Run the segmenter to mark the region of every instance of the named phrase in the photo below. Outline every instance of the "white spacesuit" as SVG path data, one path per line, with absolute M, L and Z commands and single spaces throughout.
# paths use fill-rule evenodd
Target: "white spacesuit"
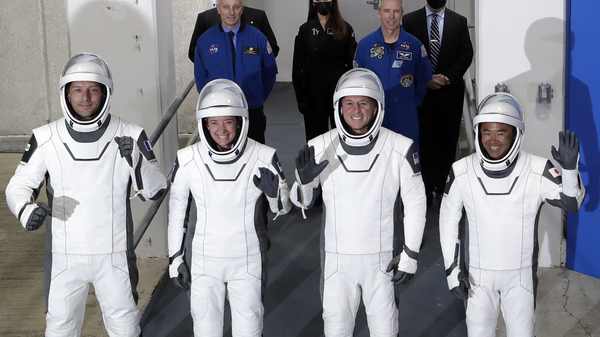
M 265 214 L 267 205 L 278 215 L 290 212 L 289 189 L 274 149 L 247 138 L 248 126 L 248 108 L 244 94 L 234 82 L 221 78 L 208 83 L 200 93 L 197 110 L 197 120 L 202 141 L 178 151 L 171 190 L 168 235 L 170 262 L 170 274 L 176 286 L 183 289 L 188 289 L 189 275 L 185 255 L 191 254 L 191 310 L 195 336 L 223 336 L 224 299 L 227 294 L 231 307 L 233 336 L 261 336 L 264 312 L 262 298 L 266 280 L 267 225 Z M 213 139 L 208 127 L 210 117 L 233 116 L 237 121 L 237 130 L 229 149 L 221 149 Z M 185 251 L 185 222 L 188 198 L 191 194 L 196 207 L 196 222 L 187 225 L 194 226 L 191 251 Z
M 366 309 L 371 336 L 396 336 L 398 332 L 398 312 L 394 294 L 394 284 L 400 284 L 410 281 L 415 272 L 425 224 L 426 200 L 418 159 L 412 140 L 380 126 L 384 116 L 384 92 L 378 77 L 370 70 L 358 68 L 349 71 L 340 78 L 334 96 L 334 107 L 337 128 L 311 140 L 300 153 L 297 163 L 297 178 L 291 190 L 292 202 L 303 209 L 311 207 L 321 191 L 323 202 L 324 221 L 322 229 L 324 238 L 322 257 L 322 298 L 325 336 L 352 336 L 355 316 L 362 296 Z M 357 135 L 351 131 L 343 116 L 342 99 L 347 96 L 369 97 L 377 101 L 375 114 L 365 134 Z M 403 235 L 395 231 L 395 217 L 401 212 L 400 199 L 403 205 L 404 242 L 399 238 Z M 396 231 L 402 231 L 398 225 Z
M 571 212 L 577 211 L 586 195 L 577 170 L 578 143 L 573 132 L 561 133 L 559 150 L 552 149 L 553 156 L 562 167 L 562 176 L 549 160 L 520 150 L 524 131 L 524 124 L 519 104 L 510 94 L 497 93 L 486 97 L 479 107 L 479 111 L 473 122 L 477 140 L 476 153 L 453 163 L 440 210 L 440 237 L 449 288 L 459 298 L 467 299 L 467 324 L 469 336 L 486 337 L 495 335 L 499 307 L 501 307 L 509 337 L 522 336 L 534 336 L 535 320 L 534 312 L 537 281 L 536 273 L 538 248 L 537 231 L 537 220 L 541 206 L 545 202 Z M 500 124 L 512 129 L 512 144 L 505 155 L 495 159 L 488 153 L 482 140 L 486 123 Z M 461 271 L 460 254 L 459 225 L 464 208 L 468 222 L 464 239 L 466 255 L 462 257 L 468 270 Z
M 143 129 L 109 114 L 112 86 L 111 74 L 105 62 L 95 54 L 81 53 L 70 58 L 64 68 L 60 81 L 62 106 L 64 118 L 35 129 L 18 168 L 6 189 L 7 203 L 12 212 L 18 217 L 24 228 L 31 230 L 39 228 L 47 214 L 47 254 L 45 263 L 47 318 L 46 336 L 78 336 L 82 325 L 89 284 L 93 284 L 102 310 L 105 324 L 110 336 L 138 336 L 140 332 L 136 288 L 138 276 L 133 247 L 133 226 L 129 201 L 131 184 L 142 198 L 149 199 L 160 197 L 166 187 L 166 181 L 160 170 Z M 102 93 L 97 93 L 99 108 L 90 120 L 83 120 L 71 103 L 69 86 L 85 82 L 100 85 Z M 49 206 L 34 202 L 45 179 Z M 86 107 L 93 95 L 84 94 Z

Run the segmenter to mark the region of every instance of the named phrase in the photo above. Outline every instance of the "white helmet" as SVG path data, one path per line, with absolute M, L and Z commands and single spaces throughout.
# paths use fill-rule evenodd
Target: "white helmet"
M 376 137 L 383 121 L 385 108 L 384 90 L 379 78 L 373 71 L 363 68 L 356 68 L 348 71 L 340 77 L 336 86 L 333 99 L 334 107 L 334 116 L 337 129 L 341 140 L 348 145 L 356 147 L 360 147 L 370 144 Z M 354 135 L 350 133 L 344 120 L 342 112 L 340 108 L 342 98 L 348 96 L 365 96 L 373 98 L 377 101 L 377 109 L 373 117 L 372 124 L 367 132 L 362 135 Z
M 109 68 L 105 61 L 100 57 L 91 53 L 78 53 L 70 58 L 66 63 L 63 69 L 59 83 L 61 108 L 68 123 L 75 131 L 84 132 L 89 132 L 94 131 L 100 128 L 108 116 L 108 112 L 110 105 L 113 88 L 112 76 Z M 67 97 L 67 90 L 68 84 L 77 81 L 89 81 L 98 83 L 104 86 L 102 101 L 99 107 L 100 111 L 94 119 L 89 121 L 83 121 L 79 120 Z
M 235 160 L 242 154 L 247 141 L 248 125 L 248 105 L 244 94 L 241 88 L 233 81 L 226 79 L 215 79 L 204 86 L 199 95 L 196 112 L 196 116 L 198 124 L 201 141 L 207 149 L 211 157 L 215 162 L 224 163 L 230 162 Z M 206 118 L 216 116 L 234 116 L 238 117 L 237 132 L 230 149 L 225 151 L 221 151 L 212 138 L 207 127 Z
M 514 162 L 521 148 L 525 127 L 520 105 L 514 96 L 504 92 L 499 92 L 486 96 L 479 105 L 477 116 L 472 120 L 476 138 L 476 150 L 480 157 L 482 165 L 486 170 L 493 171 L 500 171 L 505 169 Z M 489 158 L 481 143 L 480 124 L 488 122 L 492 122 L 508 124 L 514 127 L 514 140 L 512 146 L 503 158 L 495 160 Z

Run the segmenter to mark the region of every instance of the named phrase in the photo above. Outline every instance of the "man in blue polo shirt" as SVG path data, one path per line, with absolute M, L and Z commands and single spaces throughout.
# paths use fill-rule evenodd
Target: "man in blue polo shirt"
M 426 49 L 418 39 L 404 30 L 400 25 L 403 15 L 402 0 L 383 0 L 377 11 L 381 22 L 381 27 L 365 37 L 359 42 L 354 60 L 354 67 L 363 67 L 371 70 L 379 76 L 385 90 L 386 113 L 383 122 L 383 126 L 412 139 L 418 150 L 419 138 L 419 125 L 417 109 L 425 95 L 428 83 L 432 78 L 432 67 L 427 55 Z
M 240 86 L 245 94 L 249 107 L 249 127 L 248 136 L 261 143 L 265 143 L 266 118 L 263 111 L 263 104 L 273 88 L 278 70 L 273 51 L 265 35 L 255 28 L 241 21 L 241 17 L 244 7 L 241 0 L 219 0 L 217 7 L 222 23 L 208 30 L 198 39 L 194 62 L 194 70 L 197 90 L 200 92 L 206 83 L 218 78 L 224 78 L 232 80 Z

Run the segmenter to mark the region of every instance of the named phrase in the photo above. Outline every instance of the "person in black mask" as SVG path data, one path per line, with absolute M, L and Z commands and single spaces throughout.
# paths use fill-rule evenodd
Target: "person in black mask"
M 299 110 L 304 116 L 306 137 L 307 141 L 326 132 L 335 126 L 331 101 L 336 84 L 341 75 L 352 68 L 352 60 L 357 44 L 352 26 L 343 20 L 338 5 L 338 0 L 309 0 L 309 9 L 307 22 L 301 25 L 295 40 L 293 59 L 292 78 Z
M 459 137 L 463 106 L 464 88 L 463 76 L 471 64 L 473 56 L 473 50 L 468 30 L 466 18 L 445 7 L 446 0 L 427 0 L 427 5 L 419 10 L 406 14 L 403 19 L 402 28 L 419 39 L 427 49 L 427 53 L 433 67 L 433 78 L 428 84 L 427 92 L 418 110 L 420 133 L 420 149 L 422 173 L 426 189 L 428 204 L 432 204 L 434 199 L 439 200 L 444 191 L 447 176 L 453 163 L 456 159 L 456 145 Z

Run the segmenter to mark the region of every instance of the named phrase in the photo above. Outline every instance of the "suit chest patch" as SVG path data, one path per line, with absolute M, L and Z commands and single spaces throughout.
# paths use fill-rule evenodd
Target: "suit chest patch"
M 259 55 L 259 51 L 258 48 L 250 46 L 245 46 L 244 49 L 244 54 L 252 55 L 257 56 Z
M 402 51 L 397 51 L 397 56 L 395 57 L 399 60 L 403 60 L 410 61 L 412 60 L 412 52 Z
M 400 83 L 403 86 L 401 87 L 407 88 L 411 86 L 412 86 L 414 79 L 412 75 L 408 74 L 406 75 L 405 75 L 401 78 Z
M 219 44 L 212 44 L 209 49 L 209 54 L 212 55 L 216 54 L 217 53 L 219 48 Z
M 375 44 L 373 48 L 370 49 L 370 57 L 373 58 L 377 57 L 378 59 L 382 59 L 382 58 L 384 54 L 384 50 L 385 50 L 383 46 L 378 46 L 380 45 Z

